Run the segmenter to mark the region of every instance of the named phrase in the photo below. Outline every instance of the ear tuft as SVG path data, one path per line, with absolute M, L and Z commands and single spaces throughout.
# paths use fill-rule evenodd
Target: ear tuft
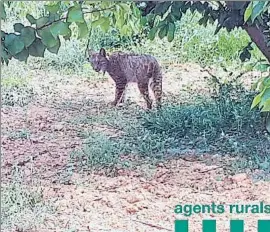
M 99 53 L 101 53 L 99 54 L 105 57 L 106 57 L 106 52 L 104 48 L 101 48 Z

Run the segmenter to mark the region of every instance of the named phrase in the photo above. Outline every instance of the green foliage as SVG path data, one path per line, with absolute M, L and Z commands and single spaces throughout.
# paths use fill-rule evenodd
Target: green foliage
M 22 107 L 28 105 L 34 98 L 37 93 L 36 92 L 34 88 L 31 84 L 30 82 L 31 78 L 31 76 L 29 76 L 29 68 L 25 67 L 25 64 L 17 65 L 15 65 L 11 68 L 7 67 L 2 68 L 1 85 L 1 101 L 3 106 L 20 106 Z
M 161 112 L 157 114 L 156 113 L 148 114 L 143 125 L 153 133 L 158 133 L 164 136 L 172 137 L 177 139 L 177 144 L 183 147 L 193 149 L 198 149 L 204 152 L 217 152 L 254 157 L 254 155 L 259 155 L 263 157 L 267 155 L 270 148 L 268 145 L 267 137 L 257 131 L 260 123 L 260 115 L 256 112 L 250 111 L 248 106 L 251 102 L 252 96 L 243 92 L 242 87 L 234 86 L 229 83 L 221 86 L 218 95 L 214 96 L 214 101 L 210 102 L 205 101 L 201 101 L 196 105 L 185 104 L 185 105 L 173 106 L 166 108 Z M 260 147 L 258 141 L 264 141 Z
M 16 226 L 16 230 L 23 231 L 30 230 L 38 224 L 43 223 L 48 213 L 54 213 L 54 210 L 48 202 L 43 201 L 43 192 L 40 183 L 34 183 L 33 186 L 25 183 L 24 178 L 26 178 L 21 170 L 17 167 L 13 165 L 11 172 L 12 179 L 8 184 L 4 183 L 1 184 L 1 228 L 5 231 L 11 231 L 15 229 L 14 227 Z M 31 218 L 31 220 L 28 219 Z
M 259 17 L 266 11 L 267 11 L 270 6 L 270 3 L 267 1 L 251 1 L 246 9 L 244 15 L 244 19 L 246 23 L 250 18 L 253 23 L 258 17 Z
M 55 2 L 51 4 L 45 5 L 45 14 L 35 17 L 27 12 L 26 18 L 32 26 L 26 26 L 21 23 L 16 23 L 14 26 L 15 33 L 6 33 L 1 30 L 1 39 L 4 51 L 1 54 L 1 62 L 8 64 L 9 60 L 13 58 L 23 61 L 27 61 L 29 55 L 37 57 L 43 57 L 45 50 L 57 54 L 61 46 L 60 37 L 69 40 L 72 34 L 76 33 L 74 29 L 74 24 L 77 27 L 77 37 L 80 38 L 85 38 L 89 33 L 88 24 L 92 27 L 99 27 L 106 32 L 107 32 L 113 24 L 122 35 L 127 35 L 131 36 L 134 31 L 140 31 L 140 12 L 133 3 L 123 3 L 97 2 L 93 4 L 85 2 L 82 4 L 75 2 L 71 3 L 63 2 Z M 6 17 L 5 10 L 5 5 L 1 3 L 1 14 L 4 19 Z M 89 13 L 91 17 L 87 17 Z
M 111 170 L 115 168 L 121 168 L 127 164 L 121 159 L 127 154 L 130 154 L 143 157 L 149 157 L 153 160 L 160 159 L 167 155 L 181 154 L 191 150 L 201 153 L 225 154 L 236 155 L 253 161 L 253 168 L 259 164 L 261 160 L 269 154 L 270 148 L 267 136 L 263 134 L 260 126 L 261 118 L 259 112 L 251 111 L 249 107 L 251 103 L 253 95 L 246 91 L 241 84 L 237 84 L 234 80 L 222 83 L 216 82 L 210 86 L 213 91 L 212 99 L 200 99 L 196 97 L 192 99 L 190 103 L 178 105 L 169 103 L 164 105 L 161 111 L 155 112 L 156 111 L 146 113 L 139 109 L 104 109 L 96 115 L 92 114 L 82 119 L 77 123 L 93 125 L 91 128 L 104 128 L 103 132 L 95 132 L 94 134 L 92 129 L 79 134 L 85 139 L 83 148 L 72 153 L 71 158 L 80 167 L 85 168 L 98 169 L 107 167 Z M 191 102 L 197 102 L 193 105 Z
M 30 133 L 28 129 L 22 129 L 18 131 L 14 131 L 8 134 L 8 138 L 13 140 L 18 139 L 29 139 L 30 137 Z
M 147 3 L 145 8 L 141 9 L 147 15 L 148 21 L 148 25 L 151 27 L 147 38 L 153 40 L 157 34 L 161 40 L 162 39 L 167 36 L 169 42 L 174 39 L 174 23 L 182 19 L 182 14 L 186 13 L 188 8 L 192 12 L 197 12 L 201 14 L 201 18 L 198 20 L 198 24 L 206 26 L 217 21 L 217 25 L 215 33 L 216 34 L 224 27 L 229 33 L 234 29 L 241 27 L 247 22 L 246 26 L 253 26 L 256 24 L 263 28 L 267 28 L 264 33 L 269 33 L 269 14 L 265 15 L 264 13 L 270 9 L 270 3 L 266 1 L 238 2 L 234 1 L 230 2 L 218 2 L 218 4 L 198 1 L 193 2 L 187 1 L 183 1 L 177 5 L 174 2 L 168 1 L 164 2 Z M 261 95 L 258 95 L 254 101 L 253 107 L 258 105 L 263 94 L 264 100 L 261 106 L 263 106 L 263 111 L 269 111 L 268 103 L 270 98 L 265 97 L 267 92 L 266 90 L 262 90 Z M 239 55 L 242 62 L 251 59 L 251 52 L 253 49 L 250 42 Z M 269 36 L 266 39 L 266 45 L 270 45 Z M 263 88 L 268 88 L 268 85 Z M 150 7 L 152 10 L 147 9 Z M 268 61 L 270 57 L 267 57 Z M 225 10 L 230 9 L 232 10 Z
M 6 18 L 6 13 L 5 9 L 4 2 L 1 1 L 0 4 L 0 10 L 1 20 L 5 20 Z
M 14 79 L 10 79 L 8 84 L 4 84 L 7 82 L 6 81 L 2 79 L 3 85 L 7 85 L 2 89 L 1 96 L 1 100 L 3 105 L 14 106 L 24 106 L 30 103 L 33 99 L 35 95 L 35 93 L 34 89 L 25 82 L 18 82 L 20 81 Z M 10 81 L 13 81 L 11 85 Z
M 119 143 L 118 143 L 112 139 L 108 138 L 108 136 L 98 133 L 93 133 L 87 138 L 82 149 L 72 154 L 71 155 L 71 159 L 77 158 L 81 162 L 80 166 L 87 166 L 93 168 L 93 167 L 97 168 L 102 167 L 107 167 L 114 166 L 118 163 L 119 157 Z M 104 141 L 101 144 L 100 141 Z
M 260 71 L 264 73 L 268 73 L 268 76 L 260 78 L 258 82 L 256 83 L 255 87 L 258 91 L 259 92 L 255 97 L 253 100 L 251 107 L 251 109 L 255 109 L 253 108 L 257 107 L 259 108 L 261 112 L 266 112 L 265 125 L 266 128 L 269 133 L 270 133 L 270 119 L 269 115 L 270 109 L 270 78 L 269 74 L 270 70 L 270 64 L 267 62 L 260 62 L 255 68 Z

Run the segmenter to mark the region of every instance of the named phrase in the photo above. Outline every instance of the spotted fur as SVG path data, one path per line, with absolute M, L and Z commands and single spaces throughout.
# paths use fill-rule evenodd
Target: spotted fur
M 91 64 L 94 70 L 98 72 L 102 71 L 103 73 L 107 72 L 111 77 L 114 80 L 116 89 L 115 92 L 115 98 L 111 105 L 116 106 L 119 102 L 123 102 L 125 89 L 128 82 L 133 82 L 137 83 L 139 89 L 146 102 L 148 110 L 152 108 L 152 101 L 149 96 L 149 85 L 154 94 L 157 105 L 159 107 L 161 106 L 162 90 L 162 76 L 161 69 L 157 61 L 153 56 L 149 55 L 141 55 L 130 53 L 117 52 L 107 57 L 105 49 L 101 48 L 99 52 L 93 52 L 89 50 L 89 56 L 88 60 Z

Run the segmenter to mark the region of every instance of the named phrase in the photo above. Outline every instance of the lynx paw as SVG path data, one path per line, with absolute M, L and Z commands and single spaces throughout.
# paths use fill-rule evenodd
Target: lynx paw
M 114 101 L 112 102 L 110 102 L 109 105 L 113 107 L 114 107 L 118 104 Z

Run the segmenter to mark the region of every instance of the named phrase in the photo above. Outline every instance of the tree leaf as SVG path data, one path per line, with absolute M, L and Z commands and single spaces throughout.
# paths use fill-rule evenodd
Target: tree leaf
M 35 29 L 31 27 L 24 27 L 21 31 L 21 36 L 23 40 L 24 44 L 26 48 L 30 46 L 34 41 L 36 38 L 36 36 Z
M 155 40 L 154 39 L 156 35 L 156 31 L 157 33 L 158 28 L 154 27 L 155 28 L 152 28 L 148 34 L 148 38 L 151 40 Z
M 261 112 L 270 112 L 270 99 L 268 99 L 264 104 L 262 110 L 261 108 Z M 269 126 L 269 130 L 270 132 L 270 128 Z M 269 125 L 270 127 L 270 124 Z
M 142 26 L 146 26 L 147 22 L 147 18 L 145 17 L 141 17 L 141 22 L 140 22 Z
M 36 23 L 37 29 L 41 28 L 42 27 L 48 23 L 49 22 L 49 18 L 47 17 L 42 17 L 38 19 L 37 18 Z
M 26 62 L 29 56 L 29 53 L 27 49 L 23 49 L 23 50 L 15 55 L 14 54 L 14 58 L 18 59 L 20 61 L 25 61 Z
M 53 36 L 50 31 L 50 28 L 43 28 L 42 30 L 38 30 L 38 33 L 41 38 L 42 42 L 45 46 L 49 48 L 53 47 L 57 45 L 57 41 Z
M 251 109 L 254 109 L 261 101 L 261 96 L 259 93 L 253 100 L 251 107 Z
M 93 21 L 91 25 L 94 27 L 100 26 L 101 28 L 102 26 L 103 24 L 103 27 L 105 27 L 105 29 L 110 26 L 110 22 L 109 18 L 105 17 L 101 17 L 97 20 Z
M 250 2 L 246 10 L 245 9 L 244 17 L 244 21 L 247 22 L 247 20 L 251 17 L 253 5 L 253 2 Z
M 76 23 L 78 27 L 79 31 L 79 38 L 82 38 L 86 36 L 87 34 L 88 36 L 88 28 L 86 22 L 85 21 L 82 23 Z
M 51 13 L 50 11 L 49 15 L 48 19 L 49 17 L 49 22 L 54 22 L 59 20 L 60 19 L 60 15 L 57 13 Z
M 72 36 L 71 30 L 68 31 L 70 32 L 66 35 L 62 37 L 66 40 L 70 40 L 71 34 Z
M 180 20 L 182 16 L 182 14 L 180 10 L 181 8 L 182 5 L 183 7 L 184 2 L 176 1 L 174 1 L 171 8 L 171 14 L 178 20 Z
M 53 37 L 56 38 L 60 35 L 61 35 L 65 36 L 70 34 L 71 32 L 70 27 L 69 29 L 68 23 L 67 23 L 60 21 L 58 22 L 53 23 L 50 27 L 50 31 Z
M 119 3 L 119 5 L 121 8 L 127 12 L 131 11 L 130 10 L 130 6 L 126 3 Z
M 251 15 L 251 19 L 253 23 L 255 19 L 263 12 L 264 12 L 265 8 L 265 6 L 266 6 L 268 2 L 266 1 L 254 1 L 253 6 L 252 14 Z
M 61 1 L 59 1 L 59 2 L 53 5 L 45 5 L 45 9 L 51 13 L 57 13 L 58 10 L 59 12 Z
M 16 35 L 12 33 L 7 35 L 6 34 L 4 42 L 5 46 L 8 50 L 13 56 L 21 52 L 24 48 L 24 43 L 22 39 L 19 35 Z
M 81 7 L 80 5 L 76 5 L 69 8 L 67 16 L 67 22 L 71 22 L 84 23 L 85 20 L 84 19 Z
M 40 38 L 36 38 L 34 42 L 28 47 L 29 54 L 32 56 L 37 57 L 44 57 L 44 53 L 46 48 L 42 42 Z
M 24 27 L 24 25 L 20 23 L 16 23 L 13 25 L 14 29 L 15 32 L 19 32 L 19 34 Z
M 266 88 L 264 92 L 262 93 L 261 98 L 261 105 L 264 105 L 266 101 L 268 101 L 270 98 L 270 88 Z
M 173 23 L 169 23 L 167 36 L 168 40 L 168 42 L 172 42 L 174 38 L 175 30 L 175 24 Z
M 110 26 L 110 22 L 109 18 L 106 17 L 104 20 L 104 22 L 100 24 L 101 29 L 105 32 L 107 32 L 109 30 Z
M 158 35 L 160 39 L 163 39 L 167 34 L 168 30 L 168 26 L 166 25 L 164 26 L 162 26 L 159 31 Z
M 170 1 L 167 1 L 158 3 L 157 4 L 155 7 L 155 11 L 154 9 L 155 14 L 160 15 L 162 18 L 163 16 L 169 8 L 171 4 L 171 2 Z
M 36 24 L 36 20 L 32 15 L 28 14 L 27 13 L 26 17 L 28 21 L 29 21 L 31 25 Z
M 263 84 L 266 88 L 270 88 L 270 77 L 266 77 L 265 79 L 264 77 Z
M 0 4 L 0 10 L 1 20 L 5 20 L 6 18 L 6 13 L 5 9 L 4 2 L 1 1 Z
M 269 70 L 270 66 L 270 64 L 268 63 L 260 63 L 262 64 L 258 64 L 255 68 L 256 68 L 256 70 L 263 72 L 265 72 Z
M 116 18 L 116 25 L 119 29 L 120 28 L 125 24 L 125 12 L 121 9 L 115 14 Z
M 61 45 L 60 39 L 58 37 L 56 40 L 56 45 L 52 47 L 49 47 L 46 49 L 52 53 L 57 54 Z

